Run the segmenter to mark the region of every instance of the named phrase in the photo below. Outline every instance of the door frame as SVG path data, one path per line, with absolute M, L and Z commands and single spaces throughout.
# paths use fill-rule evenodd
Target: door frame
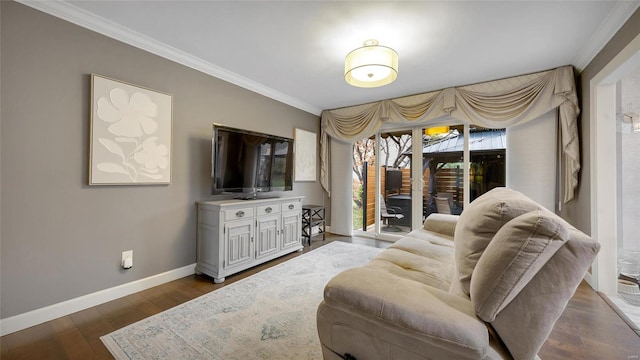
M 591 204 L 591 236 L 601 243 L 601 249 L 591 269 L 591 273 L 587 273 L 585 279 L 595 290 L 612 294 L 617 293 L 617 249 L 618 245 L 617 220 L 617 171 L 615 159 L 616 155 L 616 83 L 632 70 L 640 66 L 640 35 L 638 35 L 621 51 L 591 80 L 589 85 L 590 93 L 590 180 L 592 185 L 590 190 Z

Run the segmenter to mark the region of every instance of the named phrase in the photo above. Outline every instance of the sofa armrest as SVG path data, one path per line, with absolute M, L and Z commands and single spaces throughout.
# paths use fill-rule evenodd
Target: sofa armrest
M 455 228 L 458 221 L 459 217 L 458 215 L 452 215 L 446 214 L 434 213 L 429 215 L 425 221 L 423 227 L 425 230 L 452 237 L 454 236 Z
M 486 325 L 476 317 L 470 300 L 426 285 L 365 266 L 347 270 L 335 276 L 325 287 L 324 300 L 327 306 L 345 312 L 352 313 L 387 327 L 410 332 L 416 337 L 454 354 L 459 354 L 461 358 L 483 358 L 489 350 L 489 335 Z

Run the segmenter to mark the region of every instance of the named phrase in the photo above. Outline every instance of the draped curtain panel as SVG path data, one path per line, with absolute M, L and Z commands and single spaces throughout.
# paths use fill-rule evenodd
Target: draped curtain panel
M 563 167 L 563 190 L 565 203 L 573 199 L 578 182 L 578 173 L 580 169 L 579 144 L 577 118 L 580 111 L 575 86 L 575 79 L 572 66 L 565 66 L 556 69 L 494 81 L 442 90 L 355 106 L 331 110 L 323 110 L 321 118 L 321 185 L 330 195 L 329 172 L 329 137 L 345 142 L 352 142 L 375 135 L 385 123 L 422 125 L 444 116 L 450 116 L 465 123 L 490 128 L 504 128 L 533 120 L 554 109 L 558 109 L 562 143 Z

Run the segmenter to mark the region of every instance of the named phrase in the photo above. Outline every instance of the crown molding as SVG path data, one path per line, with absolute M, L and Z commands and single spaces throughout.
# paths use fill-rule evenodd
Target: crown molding
M 50 1 L 16 0 L 17 2 L 90 30 L 167 59 L 236 85 L 254 92 L 315 115 L 320 115 L 322 109 L 242 76 L 161 42 L 104 18 L 98 16 L 65 1 Z
M 615 5 L 596 32 L 581 50 L 579 54 L 574 58 L 573 65 L 580 73 L 585 68 L 606 45 L 640 6 L 640 0 L 632 1 L 618 1 Z

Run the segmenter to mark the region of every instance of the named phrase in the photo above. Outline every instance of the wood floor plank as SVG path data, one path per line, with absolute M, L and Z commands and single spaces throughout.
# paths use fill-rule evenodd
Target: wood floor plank
M 75 325 L 72 320 L 70 316 L 64 316 L 62 317 L 51 321 L 52 329 L 53 327 L 54 332 L 59 333 L 63 332 L 70 329 L 75 328 Z
M 0 359 L 9 360 L 11 360 L 11 358 L 9 354 L 9 350 L 5 337 L 1 337 L 3 338 L 0 338 Z
M 96 306 L 97 310 L 100 312 L 113 328 L 117 329 L 138 321 L 152 315 L 144 311 L 144 309 L 135 305 L 128 296 Z
M 141 293 L 147 300 L 159 308 L 163 311 L 183 303 L 191 299 L 179 293 L 174 292 L 169 286 L 164 286 L 162 287 L 158 287 L 146 290 Z
M 70 315 L 75 325 L 87 342 L 92 348 L 96 354 L 104 353 L 106 349 L 99 338 L 100 337 L 116 330 L 102 315 L 98 310 L 94 307 Z
M 15 348 L 9 350 L 12 359 L 19 360 L 31 360 L 50 359 L 54 360 L 59 359 L 67 359 L 65 354 L 60 345 L 56 339 L 46 339 L 31 343 Z
M 9 351 L 11 350 L 31 344 L 55 339 L 55 334 L 51 322 L 47 322 L 4 336 L 3 338 Z
M 162 312 L 163 310 L 156 306 L 139 293 L 137 293 L 127 296 L 127 297 L 135 307 L 141 312 L 149 316 Z
M 2 337 L 0 342 L 2 360 L 27 359 L 108 359 L 113 358 L 99 338 L 115 330 L 162 311 L 233 283 L 260 271 L 310 251 L 332 241 L 342 241 L 383 248 L 389 247 L 391 243 L 370 239 L 329 235 L 325 242 L 315 240 L 300 253 L 296 252 L 244 272 L 231 276 L 222 284 L 214 284 L 212 278 L 201 275 L 192 275 L 76 313 Z M 539 354 L 543 360 L 587 359 L 610 360 L 640 360 L 640 337 L 585 283 L 581 283 Z
M 78 329 L 74 327 L 68 330 L 61 332 L 56 335 L 61 347 L 65 353 L 67 359 L 78 360 L 91 359 L 94 355 L 94 351 Z
M 187 284 L 184 284 L 181 280 L 177 280 L 171 282 L 167 284 L 173 291 L 177 292 L 191 300 L 200 296 L 202 296 L 203 293 L 200 291 Z

